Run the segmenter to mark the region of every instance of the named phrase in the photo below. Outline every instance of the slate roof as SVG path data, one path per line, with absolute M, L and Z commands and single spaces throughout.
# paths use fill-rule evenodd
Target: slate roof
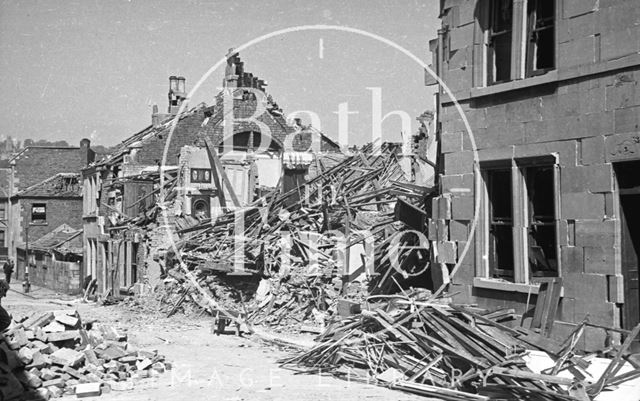
M 81 175 L 78 173 L 59 173 L 40 182 L 17 193 L 16 196 L 23 197 L 45 197 L 49 198 L 60 197 L 82 197 L 82 184 Z
M 54 250 L 63 253 L 75 253 L 81 256 L 83 251 L 82 246 L 82 230 L 76 230 L 66 224 L 62 224 L 52 231 L 46 234 L 40 238 L 34 241 L 29 243 L 29 248 L 34 249 L 48 251 Z

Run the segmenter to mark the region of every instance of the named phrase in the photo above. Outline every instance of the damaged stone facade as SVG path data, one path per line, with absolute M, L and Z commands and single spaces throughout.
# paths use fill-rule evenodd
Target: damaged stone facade
M 438 261 L 456 272 L 449 286 L 456 302 L 475 303 L 484 308 L 512 307 L 526 318 L 536 300 L 540 282 L 558 277 L 562 279 L 561 299 L 552 335 L 563 338 L 587 316 L 591 323 L 629 329 L 640 322 L 640 291 L 638 287 L 638 258 L 634 246 L 639 242 L 640 217 L 633 207 L 640 185 L 640 92 L 637 85 L 640 78 L 640 7 L 633 1 L 559 0 L 554 1 L 516 0 L 460 1 L 441 0 L 441 27 L 438 38 L 431 42 L 434 68 L 453 93 L 468 120 L 478 152 L 476 161 L 468 132 L 451 96 L 439 87 L 437 120 L 441 145 L 441 195 L 433 200 L 429 237 L 438 244 Z M 590 327 L 584 347 L 597 350 L 606 342 L 605 331 Z M 478 213 L 474 236 L 470 237 L 477 201 Z M 466 244 L 469 251 L 462 257 Z
M 117 296 L 131 292 L 138 283 L 157 284 L 160 274 L 159 258 L 170 249 L 170 236 L 177 240 L 177 231 L 218 214 L 217 210 L 231 205 L 228 188 L 223 189 L 226 204 L 221 203 L 214 175 L 220 171 L 212 168 L 206 141 L 218 152 L 221 165 L 239 201 L 238 206 L 246 206 L 260 195 L 260 187 L 275 188 L 281 175 L 286 176 L 289 169 L 283 162 L 283 155 L 303 153 L 313 160 L 316 154 L 339 151 L 339 145 L 319 132 L 311 133 L 286 121 L 283 112 L 265 90 L 266 83 L 246 71 L 237 53 L 230 51 L 223 83 L 224 90 L 215 95 L 211 106 L 202 103 L 190 108 L 182 104 L 186 98 L 185 78 L 173 76 L 169 78 L 168 109 L 164 115 L 154 106 L 151 125 L 120 143 L 114 152 L 83 170 L 84 190 L 84 277 L 92 276 L 98 293 Z M 153 175 L 157 177 L 161 172 L 176 178 L 177 185 L 171 191 L 171 201 L 159 202 L 159 183 L 148 178 Z M 153 224 L 138 226 L 130 220 L 147 213 L 155 204 L 167 211 L 168 221 L 159 216 Z M 226 112 L 233 113 L 233 123 L 225 124 Z M 179 116 L 173 131 L 172 122 L 181 108 L 185 109 Z M 316 136 L 318 147 L 312 146 Z M 167 147 L 166 158 L 162 160 Z

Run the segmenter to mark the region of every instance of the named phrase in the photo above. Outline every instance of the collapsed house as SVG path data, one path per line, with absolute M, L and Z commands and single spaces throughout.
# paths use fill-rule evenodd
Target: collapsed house
M 190 109 L 183 103 L 187 96 L 184 78 L 171 76 L 168 96 L 169 104 L 166 114 L 159 114 L 155 106 L 151 125 L 122 142 L 113 153 L 83 169 L 84 191 L 83 219 L 85 259 L 83 277 L 88 277 L 98 293 L 116 296 L 130 292 L 136 284 L 151 280 L 155 285 L 163 268 L 158 262 L 169 247 L 176 226 L 193 225 L 221 214 L 229 207 L 239 208 L 248 205 L 265 190 L 275 188 L 280 180 L 285 188 L 297 185 L 311 176 L 323 155 L 337 154 L 339 146 L 325 135 L 298 122 L 292 125 L 286 121 L 282 111 L 265 90 L 266 83 L 244 70 L 244 64 L 233 50 L 228 56 L 222 91 L 215 96 L 213 105 L 200 104 Z M 130 222 L 141 214 L 155 215 L 156 207 L 166 209 L 168 219 L 159 219 L 150 227 L 141 227 Z M 161 183 L 171 182 L 175 189 L 170 200 L 162 197 Z

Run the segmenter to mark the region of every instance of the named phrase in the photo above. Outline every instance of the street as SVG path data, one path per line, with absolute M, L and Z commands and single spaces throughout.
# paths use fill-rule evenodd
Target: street
M 34 286 L 28 295 L 22 294 L 22 286 L 13 282 L 12 289 L 1 304 L 12 314 L 21 314 L 71 308 L 77 309 L 83 319 L 94 318 L 121 328 L 127 328 L 129 342 L 138 348 L 157 349 L 174 367 L 158 377 L 134 381 L 132 390 L 116 391 L 93 398 L 104 400 L 288 400 L 424 400 L 424 398 L 368 384 L 337 379 L 328 375 L 302 374 L 278 367 L 278 360 L 288 355 L 287 351 L 260 341 L 257 336 L 240 337 L 230 334 L 217 336 L 210 333 L 210 318 L 193 319 L 174 314 L 171 318 L 157 317 L 133 311 L 128 311 L 119 305 L 105 306 L 77 302 L 74 298 L 56 294 L 49 290 Z M 61 399 L 77 399 L 68 395 Z

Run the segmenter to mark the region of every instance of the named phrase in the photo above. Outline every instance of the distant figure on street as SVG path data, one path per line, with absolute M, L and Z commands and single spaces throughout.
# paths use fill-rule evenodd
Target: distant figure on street
M 11 280 L 11 277 L 14 270 L 14 265 L 13 260 L 10 259 L 5 262 L 3 266 L 3 270 L 5 275 L 5 279 L 7 284 L 10 284 Z
M 1 299 L 6 296 L 7 292 L 10 288 L 8 283 L 4 280 L 0 279 L 0 333 L 10 326 L 12 319 L 8 312 L 1 306 Z

